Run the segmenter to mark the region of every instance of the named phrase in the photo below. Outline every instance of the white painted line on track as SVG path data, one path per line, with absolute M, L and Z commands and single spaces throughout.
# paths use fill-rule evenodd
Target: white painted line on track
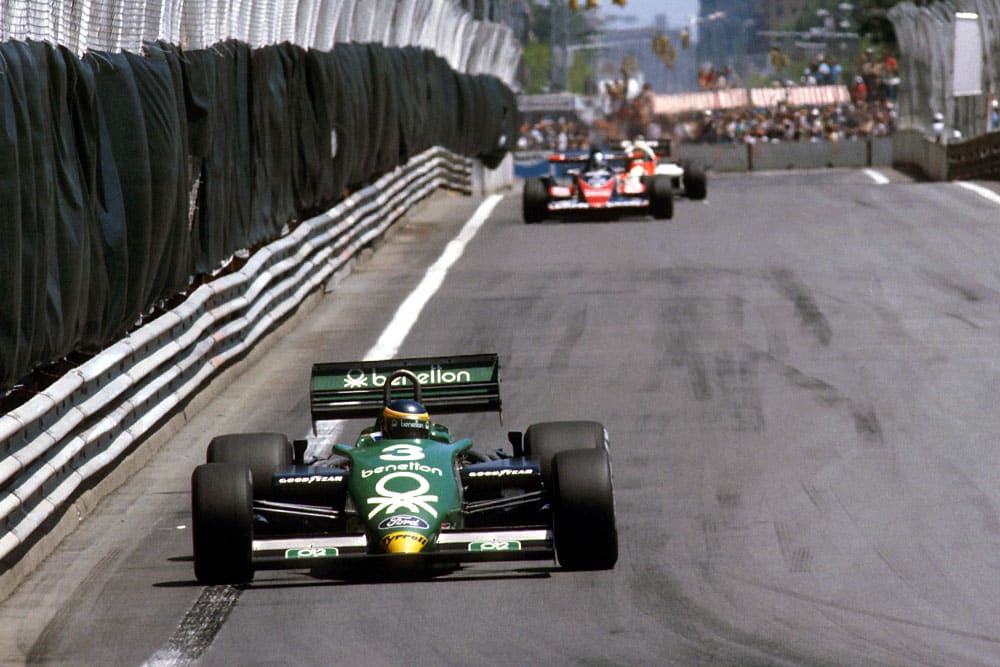
M 449 242 L 438 259 L 428 268 L 422 279 L 402 303 L 376 342 L 364 355 L 363 360 L 377 360 L 393 358 L 418 319 L 423 309 L 443 283 L 449 269 L 462 255 L 468 245 L 478 232 L 503 196 L 495 193 L 482 202 L 475 212 L 465 223 L 457 236 Z M 315 438 L 311 438 L 307 450 L 307 456 L 328 457 L 342 430 L 342 421 L 330 421 L 317 424 Z
M 1000 195 L 992 190 L 974 183 L 961 181 L 955 181 L 955 184 L 973 192 L 993 203 L 1000 205 Z
M 877 185 L 884 185 L 890 183 L 890 179 L 883 174 L 876 170 L 869 168 L 864 169 L 864 173 L 870 177 Z
M 441 255 L 427 270 L 422 280 L 404 301 L 375 344 L 363 357 L 367 360 L 392 358 L 396 354 L 426 305 L 443 283 L 449 269 L 458 260 L 503 196 L 495 193 L 483 201 L 458 234 L 445 248 Z M 181 623 L 163 647 L 144 663 L 142 667 L 182 667 L 194 664 L 208 647 L 238 599 L 242 588 L 231 586 L 206 586 L 185 615 Z M 317 438 L 329 443 L 335 442 L 341 430 L 341 422 L 329 422 L 330 429 L 318 431 Z
M 468 244 L 475 236 L 497 204 L 502 199 L 502 195 L 494 194 L 487 198 L 465 224 L 457 237 L 448 243 L 440 257 L 427 270 L 422 280 L 400 306 L 376 343 L 365 355 L 366 360 L 389 359 L 395 356 L 406 337 L 416 322 L 423 309 L 440 287 L 452 265 L 460 258 Z

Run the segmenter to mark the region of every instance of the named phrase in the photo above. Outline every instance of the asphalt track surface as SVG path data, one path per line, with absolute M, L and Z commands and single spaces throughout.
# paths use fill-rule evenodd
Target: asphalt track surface
M 142 471 L 106 500 L 0 608 L 0 664 L 60 665 L 500 665 L 1000 665 L 1000 368 L 1000 208 L 982 194 L 952 183 L 918 183 L 890 170 L 885 185 L 858 169 L 712 176 L 708 202 L 678 201 L 674 220 L 524 225 L 517 190 L 505 196 L 423 309 L 398 351 L 401 356 L 497 351 L 503 366 L 504 422 L 489 414 L 448 418 L 453 434 L 474 436 L 480 450 L 505 444 L 505 431 L 548 419 L 598 419 L 611 433 L 621 556 L 614 571 L 569 574 L 548 563 L 474 565 L 432 581 L 346 581 L 306 571 L 261 572 L 247 588 L 201 587 L 192 578 L 188 481 L 212 434 L 273 429 L 299 438 L 309 430 L 307 384 L 311 362 L 357 359 L 368 351 L 411 289 L 481 202 L 443 193 L 420 205 L 298 325 L 189 421 Z

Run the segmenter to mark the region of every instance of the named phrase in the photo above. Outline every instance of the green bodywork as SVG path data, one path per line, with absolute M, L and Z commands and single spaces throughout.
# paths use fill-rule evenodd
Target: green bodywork
M 427 439 L 381 439 L 374 429 L 363 432 L 354 445 L 335 445 L 336 451 L 350 459 L 349 494 L 358 516 L 364 523 L 370 550 L 396 551 L 399 539 L 410 541 L 404 552 L 413 553 L 434 542 L 443 528 L 463 529 L 461 487 L 457 463 L 458 455 L 472 447 L 473 441 L 466 439 L 453 442 L 447 428 L 434 423 Z M 323 419 L 378 418 L 391 395 L 413 397 L 434 414 L 500 410 L 499 379 L 499 362 L 496 354 L 471 355 L 314 364 L 311 381 L 311 408 L 314 421 Z
M 360 518 L 364 522 L 370 545 L 385 547 L 386 541 L 402 532 L 421 535 L 430 543 L 434 542 L 442 527 L 462 528 L 462 502 L 456 462 L 458 455 L 472 447 L 472 441 L 468 439 L 451 442 L 446 430 L 438 426 L 430 439 L 377 439 L 371 435 L 361 435 L 355 446 L 335 445 L 337 452 L 350 458 L 352 471 L 348 491 Z

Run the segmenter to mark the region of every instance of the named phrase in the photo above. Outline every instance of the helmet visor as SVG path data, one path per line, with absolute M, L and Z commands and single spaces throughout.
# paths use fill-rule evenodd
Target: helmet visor
M 385 436 L 392 439 L 428 438 L 430 429 L 428 420 L 419 418 L 415 416 L 409 416 L 405 417 L 391 417 L 386 420 L 385 429 Z

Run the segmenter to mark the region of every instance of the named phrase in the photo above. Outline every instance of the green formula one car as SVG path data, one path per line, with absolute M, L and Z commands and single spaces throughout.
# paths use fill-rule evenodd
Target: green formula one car
M 285 435 L 270 433 L 227 434 L 215 437 L 208 446 L 207 463 L 198 466 L 191 477 L 194 568 L 197 579 L 205 584 L 247 583 L 258 569 L 374 566 L 416 571 L 423 566 L 454 566 L 467 561 L 556 560 L 563 568 L 590 570 L 613 568 L 618 552 L 611 468 L 606 428 L 594 421 L 544 422 L 508 435 L 510 451 L 500 448 L 486 454 L 474 449 L 471 439 L 454 439 L 445 426 L 431 421 L 429 414 L 500 410 L 499 363 L 496 354 L 317 364 L 312 370 L 311 403 L 313 421 L 368 418 L 373 425 L 362 430 L 354 445 L 336 444 L 332 458 L 306 465 L 306 440 L 290 442 Z

